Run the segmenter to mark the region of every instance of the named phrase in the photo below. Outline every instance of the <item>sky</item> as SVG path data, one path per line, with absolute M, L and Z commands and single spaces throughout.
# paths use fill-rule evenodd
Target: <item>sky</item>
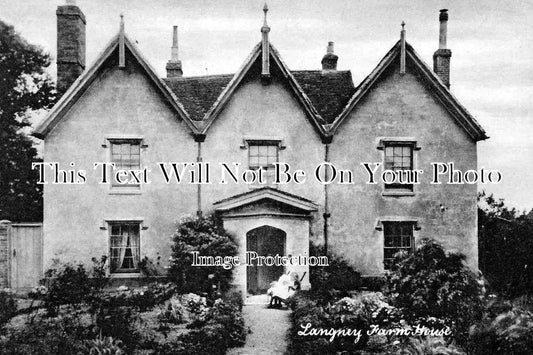
M 406 39 L 431 67 L 433 53 L 438 47 L 438 9 L 449 9 L 448 46 L 452 51 L 451 66 L 451 91 L 485 129 L 490 139 L 478 143 L 478 167 L 499 170 L 503 176 L 501 184 L 479 186 L 485 191 L 505 200 L 509 206 L 529 210 L 533 207 L 533 52 L 533 1 L 505 0 L 475 1 L 418 0 L 414 1 L 308 0 L 303 1 L 269 0 L 268 22 L 271 28 L 270 39 L 292 70 L 319 69 L 328 41 L 335 41 L 335 52 L 339 57 L 338 70 L 351 70 L 356 86 L 369 73 L 399 38 L 401 21 L 406 21 Z M 263 0 L 157 0 L 76 0 L 87 18 L 87 64 L 91 64 L 118 30 L 120 14 L 124 14 L 126 34 L 135 41 L 143 55 L 161 76 L 165 76 L 165 65 L 169 58 L 173 25 L 179 25 L 179 48 L 185 76 L 231 73 L 237 71 L 256 43 L 260 41 L 260 29 L 263 19 Z M 39 45 L 54 57 L 56 52 L 56 8 L 66 0 L 0 0 L 0 20 L 10 24 L 31 43 Z M 54 77 L 56 68 L 53 64 L 49 71 Z

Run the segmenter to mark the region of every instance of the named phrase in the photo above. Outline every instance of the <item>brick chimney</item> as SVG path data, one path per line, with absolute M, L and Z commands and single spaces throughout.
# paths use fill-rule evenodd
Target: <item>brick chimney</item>
M 322 65 L 322 69 L 325 70 L 337 70 L 337 66 L 338 56 L 334 54 L 334 42 L 329 42 L 328 41 L 327 52 L 322 59 L 321 63 Z
M 448 14 L 447 9 L 441 9 L 439 17 L 440 26 L 439 37 L 439 49 L 434 53 L 433 58 L 433 69 L 435 73 L 439 76 L 445 85 L 449 88 L 450 86 L 450 59 L 452 54 L 450 49 L 447 49 L 447 30 Z
M 57 91 L 63 94 L 81 74 L 85 70 L 86 22 L 84 14 L 75 3 L 75 0 L 67 0 L 66 5 L 58 6 L 56 13 L 57 17 Z
M 171 59 L 166 63 L 167 78 L 176 77 L 182 77 L 183 75 L 182 67 L 182 63 L 179 59 L 178 42 L 178 26 L 173 26 L 173 40 L 171 50 Z

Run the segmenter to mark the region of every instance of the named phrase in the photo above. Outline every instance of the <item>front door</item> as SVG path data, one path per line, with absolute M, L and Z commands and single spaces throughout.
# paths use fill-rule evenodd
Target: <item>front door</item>
M 254 251 L 260 256 L 274 256 L 277 254 L 284 257 L 285 249 L 285 245 L 286 233 L 280 229 L 269 226 L 262 226 L 249 231 L 247 234 L 247 251 Z M 256 294 L 265 293 L 270 286 L 271 282 L 277 280 L 284 272 L 284 267 L 274 265 L 270 266 L 264 265 L 257 265 L 260 264 L 256 262 L 251 265 L 247 265 L 247 289 L 250 294 Z

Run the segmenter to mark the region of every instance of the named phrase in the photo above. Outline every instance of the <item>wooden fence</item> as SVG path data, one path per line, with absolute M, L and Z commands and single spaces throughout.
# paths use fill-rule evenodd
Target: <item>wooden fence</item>
M 13 223 L 4 220 L 0 222 L 0 289 L 5 288 L 9 288 L 19 291 L 27 291 L 38 285 L 39 281 L 42 277 L 42 223 Z

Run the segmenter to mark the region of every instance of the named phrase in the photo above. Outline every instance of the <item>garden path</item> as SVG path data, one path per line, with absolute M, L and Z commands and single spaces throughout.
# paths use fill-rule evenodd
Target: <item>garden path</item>
M 246 342 L 243 347 L 231 349 L 228 353 L 230 355 L 251 355 L 284 354 L 287 347 L 287 334 L 290 328 L 290 310 L 285 309 L 268 309 L 266 304 L 246 304 L 243 308 L 243 312 L 245 323 L 250 329 L 251 333 L 247 334 Z

